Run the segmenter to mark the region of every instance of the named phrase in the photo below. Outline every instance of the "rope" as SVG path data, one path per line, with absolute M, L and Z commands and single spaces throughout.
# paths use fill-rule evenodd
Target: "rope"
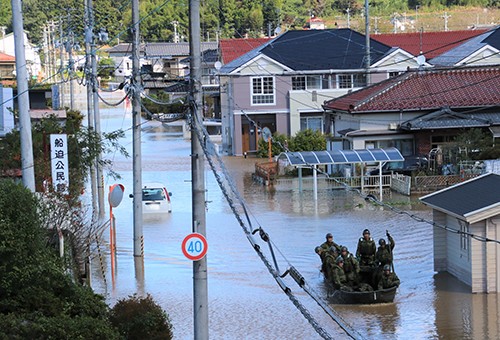
M 252 226 L 244 200 L 239 194 L 220 156 L 215 152 L 215 148 L 209 137 L 208 133 L 201 122 L 199 122 L 199 117 L 195 115 L 198 125 L 202 129 L 198 129 L 192 123 L 192 130 L 194 130 L 195 134 L 203 149 L 207 160 L 222 191 L 230 207 L 252 246 L 270 273 L 294 305 L 302 314 L 320 336 L 325 339 L 334 339 L 325 329 L 323 329 L 307 309 L 295 296 L 279 275 L 277 268 L 275 269 L 267 258 L 262 252 L 259 245 L 255 242 L 252 234 L 258 230 L 262 238 L 269 240 L 269 235 L 263 231 L 261 226 L 253 232 L 250 232 Z M 334 313 L 328 313 L 332 318 L 351 338 L 356 339 L 361 338 L 358 334 L 337 317 L 332 317 Z M 232 197 L 235 196 L 246 218 L 249 228 L 245 223 Z M 329 307 L 321 303 L 318 297 L 313 297 L 324 309 Z M 304 291 L 310 295 L 314 296 L 313 292 L 308 289 Z M 271 246 L 270 248 L 274 259 L 274 254 Z M 216 166 L 219 165 L 220 169 Z

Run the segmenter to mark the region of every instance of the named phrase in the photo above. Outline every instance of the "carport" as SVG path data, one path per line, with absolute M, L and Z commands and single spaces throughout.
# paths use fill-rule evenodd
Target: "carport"
M 278 157 L 278 161 L 285 161 L 290 165 L 298 168 L 299 176 L 299 187 L 302 188 L 302 168 L 308 168 L 313 169 L 313 180 L 314 199 L 317 200 L 317 167 L 320 165 L 329 165 L 365 163 L 378 163 L 379 171 L 379 196 L 382 201 L 382 163 L 393 161 L 404 161 L 404 158 L 398 149 L 394 148 L 387 148 L 385 149 L 370 149 L 348 150 L 335 150 L 313 151 L 283 152 Z

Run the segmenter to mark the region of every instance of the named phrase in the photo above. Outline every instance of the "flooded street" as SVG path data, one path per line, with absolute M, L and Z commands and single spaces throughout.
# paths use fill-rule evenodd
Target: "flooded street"
M 338 305 L 330 306 L 365 339 L 498 339 L 500 332 L 500 308 L 497 294 L 472 295 L 469 288 L 447 274 L 436 274 L 433 270 L 432 226 L 416 221 L 405 215 L 368 204 L 353 191 L 321 189 L 315 204 L 312 190 L 305 190 L 301 193 L 295 188 L 268 188 L 252 181 L 251 175 L 257 158 L 225 157 L 224 161 L 246 203 L 255 228 L 262 227 L 271 237 L 281 273 L 291 265 L 295 266 L 318 296 L 325 297 L 326 291 L 320 270 L 320 261 L 313 249 L 325 241 L 325 233 L 333 233 L 335 241 L 353 252 L 364 228 L 368 228 L 376 241 L 390 231 L 396 242 L 394 251 L 395 269 L 401 281 L 394 303 L 368 306 Z M 128 196 L 132 191 L 132 159 L 118 154 L 103 156 L 114 161 L 113 169 L 123 177 L 117 180 L 105 176 L 106 198 L 108 186 L 119 182 L 125 186 L 125 195 L 120 206 L 113 209 L 117 227 L 117 265 L 115 278 L 111 277 L 109 249 L 105 243 L 103 271 L 97 258 L 93 262 L 92 288 L 112 305 L 118 300 L 134 294 L 151 294 L 171 318 L 176 339 L 193 339 L 193 263 L 182 254 L 181 242 L 191 231 L 191 176 L 190 141 L 169 135 L 161 123 L 153 121 L 142 124 L 142 182 L 162 182 L 172 194 L 172 213 L 164 217 L 149 217 L 144 220 L 144 259 L 133 257 L 133 225 L 132 200 Z M 321 338 L 280 288 L 251 246 L 232 212 L 207 164 L 206 180 L 208 264 L 209 336 L 214 339 L 317 339 Z M 131 108 L 101 108 L 102 131 L 126 130 L 126 137 L 120 142 L 132 154 Z M 320 307 L 288 276 L 284 280 L 319 324 L 336 339 L 348 338 L 345 334 Z M 407 197 L 392 195 L 387 201 L 426 219 L 431 219 L 431 212 L 422 205 L 410 205 Z M 270 261 L 268 247 L 256 234 L 255 238 Z M 121 97 L 117 93 L 115 103 Z

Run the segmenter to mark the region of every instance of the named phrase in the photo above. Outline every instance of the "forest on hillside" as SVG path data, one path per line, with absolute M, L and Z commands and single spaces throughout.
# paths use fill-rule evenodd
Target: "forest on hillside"
M 273 32 L 276 27 L 283 29 L 301 29 L 310 17 L 319 17 L 329 23 L 328 27 L 335 27 L 351 19 L 353 25 L 363 20 L 364 0 L 201 0 L 201 26 L 204 40 L 214 40 L 220 38 L 258 37 Z M 84 11 L 84 0 L 23 0 L 24 26 L 34 44 L 40 46 L 44 43 L 44 30 L 54 32 L 54 37 L 72 35 L 77 40 L 83 41 Z M 140 28 L 142 39 L 149 42 L 162 41 L 174 41 L 175 33 L 180 41 L 187 41 L 189 35 L 188 10 L 189 0 L 140 0 Z M 396 15 L 416 21 L 417 17 L 422 18 L 426 15 L 433 16 L 439 12 L 450 11 L 465 7 L 471 7 L 496 10 L 500 7 L 500 0 L 369 0 L 370 15 L 376 23 L 379 21 L 394 22 Z M 117 43 L 130 41 L 131 0 L 94 0 L 95 24 L 95 31 L 107 30 L 112 45 Z M 0 0 L 0 26 L 5 27 L 6 34 L 12 31 L 11 14 L 11 0 Z M 364 30 L 359 23 L 354 29 Z

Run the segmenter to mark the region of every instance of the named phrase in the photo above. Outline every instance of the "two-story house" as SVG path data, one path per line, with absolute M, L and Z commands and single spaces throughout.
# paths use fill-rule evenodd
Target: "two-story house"
M 396 75 L 406 70 L 429 65 L 418 61 L 416 57 L 399 48 L 394 48 L 370 39 L 370 62 L 367 70 L 366 37 L 350 29 L 289 31 L 267 42 L 223 66 L 220 71 L 222 120 L 223 126 L 223 150 L 229 154 L 240 155 L 246 152 L 256 150 L 261 128 L 267 127 L 273 132 L 292 135 L 303 129 L 313 129 L 328 133 L 332 132 L 332 121 L 329 114 L 324 112 L 322 106 L 323 102 Z

